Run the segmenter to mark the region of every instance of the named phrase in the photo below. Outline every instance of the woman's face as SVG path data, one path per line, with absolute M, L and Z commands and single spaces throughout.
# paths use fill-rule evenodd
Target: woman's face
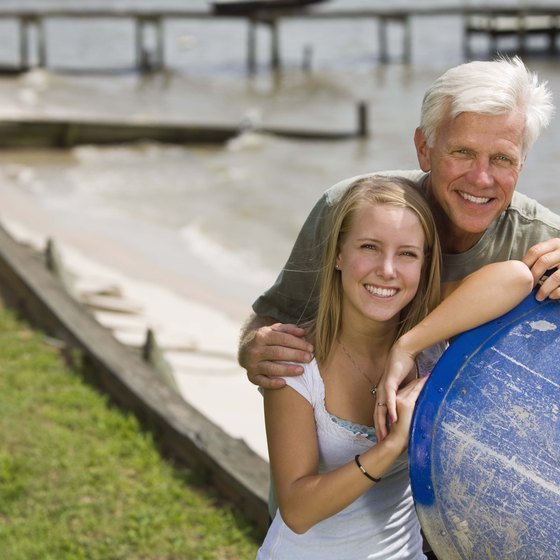
M 343 293 L 343 312 L 348 319 L 354 316 L 380 322 L 384 322 L 399 317 L 401 311 L 415 296 L 420 281 L 424 259 L 424 248 L 425 236 L 419 220 L 415 213 L 409 209 L 384 204 L 362 207 L 355 213 L 351 227 L 342 243 L 337 260 L 337 264 L 341 274 Z

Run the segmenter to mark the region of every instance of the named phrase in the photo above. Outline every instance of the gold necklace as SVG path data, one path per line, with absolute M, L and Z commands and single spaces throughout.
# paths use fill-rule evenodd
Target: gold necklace
M 354 367 L 372 386 L 369 392 L 375 399 L 377 390 L 377 384 L 372 384 L 371 380 L 360 366 L 356 363 L 351 355 L 342 343 L 340 344 L 344 352 Z

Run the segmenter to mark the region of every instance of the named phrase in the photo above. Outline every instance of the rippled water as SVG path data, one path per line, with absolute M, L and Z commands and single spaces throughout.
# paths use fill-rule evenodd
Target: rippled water
M 413 59 L 410 65 L 395 62 L 386 66 L 379 65 L 375 22 L 362 21 L 316 22 L 296 21 L 282 25 L 283 73 L 275 77 L 268 72 L 263 50 L 257 75 L 248 76 L 245 66 L 245 26 L 229 19 L 218 22 L 171 21 L 166 24 L 166 57 L 170 67 L 161 75 L 144 77 L 127 70 L 133 58 L 131 25 L 126 22 L 98 21 L 94 30 L 65 20 L 47 26 L 51 70 L 0 79 L 0 111 L 2 115 L 79 116 L 175 122 L 232 123 L 257 128 L 221 146 L 166 146 L 149 143 L 115 147 L 82 146 L 68 151 L 5 151 L 0 154 L 2 177 L 30 193 L 64 220 L 76 220 L 81 227 L 112 228 L 132 244 L 137 236 L 145 251 L 169 253 L 165 265 L 192 275 L 194 267 L 216 289 L 247 304 L 271 281 L 284 261 L 303 220 L 322 191 L 341 178 L 371 170 L 416 167 L 412 136 L 418 121 L 421 98 L 426 87 L 448 67 L 462 62 L 460 18 L 446 17 L 413 19 Z M 560 212 L 556 173 L 559 151 L 560 121 L 556 119 L 530 154 L 518 188 Z M 352 130 L 356 125 L 356 104 L 363 99 L 368 103 L 371 135 L 366 140 L 300 141 L 257 133 L 260 124 L 315 129 Z M 550 85 L 559 100 L 560 74 L 557 60 L 535 55 L 526 60 Z M 0 62 L 14 58 L 15 33 L 9 22 L 0 22 Z M 77 65 L 85 67 L 110 67 L 114 72 L 78 75 L 60 71 Z M 301 66 L 304 48 L 312 47 L 312 72 L 306 72 Z M 400 50 L 400 28 L 390 28 L 392 52 Z M 2 2 L 0 6 L 50 4 L 73 4 L 69 2 Z M 368 6 L 370 1 L 332 1 L 332 6 Z M 159 6 L 154 0 L 142 2 L 114 2 L 119 5 Z M 268 39 L 262 29 L 258 39 L 263 46 Z M 487 56 L 484 43 L 478 45 L 481 58 Z M 185 2 L 167 1 L 165 6 L 183 6 Z M 206 5 L 201 1 L 189 3 L 192 7 Z M 449 5 L 441 0 L 430 5 Z M 134 236 L 128 225 L 134 224 Z

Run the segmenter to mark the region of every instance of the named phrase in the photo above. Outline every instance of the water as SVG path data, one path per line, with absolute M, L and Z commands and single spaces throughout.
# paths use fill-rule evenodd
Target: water
M 249 77 L 245 65 L 245 24 L 227 19 L 214 22 L 180 20 L 166 22 L 166 58 L 170 69 L 159 75 L 144 77 L 128 70 L 133 60 L 133 30 L 131 22 L 100 20 L 93 25 L 73 20 L 51 21 L 46 27 L 50 65 L 60 71 L 35 71 L 23 76 L 0 79 L 0 114 L 8 116 L 71 116 L 96 119 L 128 118 L 138 121 L 229 123 L 353 131 L 356 124 L 356 103 L 364 99 L 368 104 L 371 138 L 328 142 L 297 141 L 259 134 L 244 135 L 222 147 L 190 147 L 147 144 L 105 148 L 86 146 L 63 152 L 3 152 L 0 156 L 5 175 L 44 204 L 70 216 L 79 207 L 82 221 L 127 219 L 146 228 L 150 246 L 157 246 L 157 236 L 186 249 L 215 280 L 212 285 L 247 304 L 276 276 L 308 211 L 323 190 L 341 178 L 372 170 L 417 167 L 412 138 L 424 90 L 444 69 L 463 61 L 460 18 L 444 16 L 435 18 L 415 18 L 412 22 L 412 65 L 395 62 L 384 67 L 378 63 L 376 22 L 372 21 L 290 21 L 281 25 L 281 48 L 284 71 L 275 77 L 267 70 L 266 49 L 262 49 L 258 73 Z M 531 152 L 518 188 L 556 210 L 560 209 L 555 177 L 560 121 L 556 119 Z M 526 62 L 549 83 L 557 100 L 560 87 L 560 70 L 555 60 L 536 56 Z M 17 59 L 15 22 L 0 20 L 0 64 Z M 77 5 L 70 1 L 2 1 L 0 7 Z M 183 7 L 183 0 L 122 2 L 113 5 Z M 368 0 L 331 0 L 331 7 L 356 7 L 372 5 Z M 401 45 L 400 27 L 390 27 L 391 52 L 398 55 Z M 307 45 L 313 48 L 311 73 L 301 69 L 302 52 Z M 75 75 L 67 70 L 81 68 L 113 70 L 109 73 Z M 205 7 L 206 1 L 190 1 L 189 7 Z M 260 29 L 259 43 L 266 47 L 267 35 Z M 483 42 L 477 47 L 481 57 L 488 56 Z M 440 0 L 428 5 L 462 4 Z M 21 165 L 28 173 L 16 172 Z M 504 5 L 524 4 L 504 1 Z
M 82 146 L 69 150 L 5 150 L 0 153 L 0 182 L 23 192 L 76 237 L 97 237 L 145 257 L 157 272 L 180 290 L 185 284 L 194 285 L 198 298 L 228 313 L 239 325 L 254 298 L 271 283 L 284 262 L 305 217 L 322 191 L 342 178 L 373 170 L 417 167 L 412 138 L 418 120 L 422 95 L 430 83 L 448 67 L 463 62 L 460 18 L 447 17 L 413 19 L 412 64 L 379 65 L 375 22 L 361 21 L 327 22 L 291 22 L 282 26 L 281 42 L 284 71 L 275 77 L 267 70 L 265 50 L 261 52 L 257 74 L 248 76 L 245 65 L 245 27 L 239 22 L 176 21 L 167 23 L 166 58 L 170 67 L 160 75 L 140 76 L 129 70 L 133 57 L 131 24 L 99 21 L 94 32 L 69 21 L 48 25 L 49 62 L 57 71 L 36 70 L 25 75 L 0 78 L 0 118 L 76 116 L 95 119 L 130 119 L 141 121 L 224 123 L 252 124 L 258 132 L 245 133 L 223 146 L 174 146 L 145 143 L 113 147 Z M 560 152 L 560 119 L 556 118 L 530 153 L 518 189 L 560 212 L 556 175 Z M 356 124 L 356 103 L 365 99 L 369 108 L 370 138 L 339 141 L 297 141 L 258 133 L 259 125 L 341 130 L 353 130 Z M 534 55 L 525 62 L 549 83 L 557 101 L 560 97 L 560 68 L 556 60 Z M 0 22 L 0 65 L 18 57 L 13 22 Z M 390 29 L 391 51 L 398 54 L 401 44 L 399 27 Z M 302 69 L 303 50 L 310 45 L 313 50 L 311 73 Z M 94 74 L 61 72 L 79 66 L 112 70 Z M 345 7 L 370 5 L 369 0 L 331 1 Z M 155 6 L 163 3 L 147 0 L 143 2 L 114 2 L 119 5 Z M 483 40 L 476 46 L 481 57 L 488 57 Z M 0 7 L 40 2 L 0 2 Z M 268 36 L 260 29 L 258 42 L 265 44 Z M 164 5 L 183 6 L 179 0 Z M 430 5 L 449 5 L 443 0 Z M 60 1 L 41 4 L 72 4 Z

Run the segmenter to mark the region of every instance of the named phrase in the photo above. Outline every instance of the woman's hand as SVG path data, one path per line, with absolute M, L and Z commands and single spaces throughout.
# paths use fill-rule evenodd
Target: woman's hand
M 402 442 L 404 452 L 408 444 L 411 424 L 414 410 L 418 397 L 427 379 L 427 376 L 422 378 L 412 380 L 396 393 L 395 403 L 398 414 L 398 420 L 391 425 L 390 437 L 395 438 Z
M 380 443 L 387 436 L 388 430 L 388 422 L 395 423 L 398 421 L 397 393 L 402 383 L 407 380 L 408 376 L 416 373 L 415 357 L 396 342 L 390 352 L 385 366 L 385 370 L 377 388 L 377 399 L 374 414 L 374 425 L 376 432 L 377 439 Z

